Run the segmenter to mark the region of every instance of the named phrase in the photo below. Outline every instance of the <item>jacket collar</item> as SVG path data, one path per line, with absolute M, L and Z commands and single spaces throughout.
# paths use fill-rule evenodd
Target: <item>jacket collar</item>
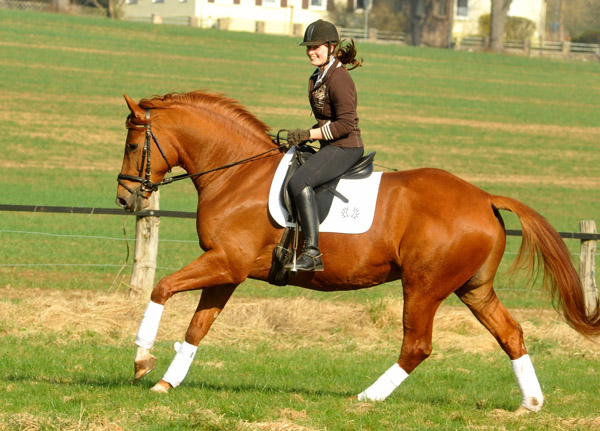
M 331 61 L 322 74 L 321 73 L 319 68 L 317 68 L 311 77 L 314 83 L 314 87 L 312 88 L 317 88 L 326 82 L 330 77 L 333 73 L 341 64 L 336 58 L 332 57 Z

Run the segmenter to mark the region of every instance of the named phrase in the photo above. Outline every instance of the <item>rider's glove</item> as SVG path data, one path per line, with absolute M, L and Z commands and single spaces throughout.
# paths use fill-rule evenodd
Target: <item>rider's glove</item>
M 287 137 L 287 141 L 290 146 L 300 146 L 311 140 L 310 137 L 310 131 L 305 129 L 296 129 L 289 131 Z

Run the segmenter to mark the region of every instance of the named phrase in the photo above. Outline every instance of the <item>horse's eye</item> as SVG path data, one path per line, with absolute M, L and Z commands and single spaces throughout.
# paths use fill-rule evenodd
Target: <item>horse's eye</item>
M 135 151 L 138 147 L 140 145 L 136 144 L 128 144 L 127 146 L 127 150 L 131 152 Z

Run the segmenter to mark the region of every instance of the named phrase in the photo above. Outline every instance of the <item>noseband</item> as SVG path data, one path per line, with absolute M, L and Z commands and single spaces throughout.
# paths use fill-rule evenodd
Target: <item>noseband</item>
M 119 173 L 117 178 L 118 184 L 134 195 L 147 199 L 146 192 L 156 192 L 160 186 L 184 179 L 198 177 L 213 172 L 225 169 L 259 159 L 271 152 L 278 151 L 283 148 L 287 148 L 287 145 L 280 144 L 280 140 L 279 133 L 284 130 L 280 130 L 276 136 L 277 140 L 277 146 L 264 152 L 239 161 L 215 168 L 206 171 L 193 174 L 183 174 L 163 179 L 160 183 L 151 181 L 151 142 L 154 141 L 168 167 L 168 174 L 173 169 L 167 158 L 155 135 L 151 130 L 150 115 L 150 110 L 146 108 L 146 118 L 147 122 L 145 126 L 146 133 L 139 174 L 136 176 Z M 140 189 L 134 190 L 122 182 L 122 180 L 141 183 Z M 146 164 L 144 172 L 144 162 Z

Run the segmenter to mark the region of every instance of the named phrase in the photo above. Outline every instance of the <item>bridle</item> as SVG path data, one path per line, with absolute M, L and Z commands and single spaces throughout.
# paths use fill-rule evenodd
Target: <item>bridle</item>
M 276 139 L 276 147 L 254 156 L 215 168 L 205 171 L 193 174 L 183 174 L 163 179 L 159 182 L 153 182 L 151 179 L 151 143 L 154 141 L 168 167 L 167 173 L 171 173 L 172 167 L 156 137 L 151 128 L 150 115 L 150 110 L 146 108 L 146 118 L 147 122 L 144 127 L 146 132 L 142 155 L 142 159 L 138 176 L 128 175 L 119 173 L 117 178 L 118 184 L 134 195 L 144 198 L 149 198 L 144 195 L 148 192 L 154 192 L 158 190 L 160 186 L 165 185 L 188 178 L 195 178 L 213 172 L 225 169 L 259 159 L 271 152 L 278 151 L 288 147 L 284 144 L 280 144 L 280 133 L 288 130 L 281 130 L 275 135 L 268 134 Z M 122 182 L 123 180 L 141 183 L 139 189 L 134 190 Z
M 146 108 L 146 118 L 147 122 L 145 126 L 146 131 L 144 145 L 142 153 L 142 159 L 138 176 L 135 176 L 119 173 L 117 178 L 118 184 L 134 195 L 145 197 L 144 193 L 157 191 L 160 185 L 164 184 L 164 180 L 158 183 L 151 182 L 151 142 L 153 139 L 168 167 L 168 172 L 171 172 L 172 168 L 164 152 L 151 128 L 150 117 L 150 110 Z M 141 183 L 140 189 L 134 190 L 122 182 L 122 180 L 137 182 Z M 144 163 L 145 165 L 145 173 L 144 170 Z

